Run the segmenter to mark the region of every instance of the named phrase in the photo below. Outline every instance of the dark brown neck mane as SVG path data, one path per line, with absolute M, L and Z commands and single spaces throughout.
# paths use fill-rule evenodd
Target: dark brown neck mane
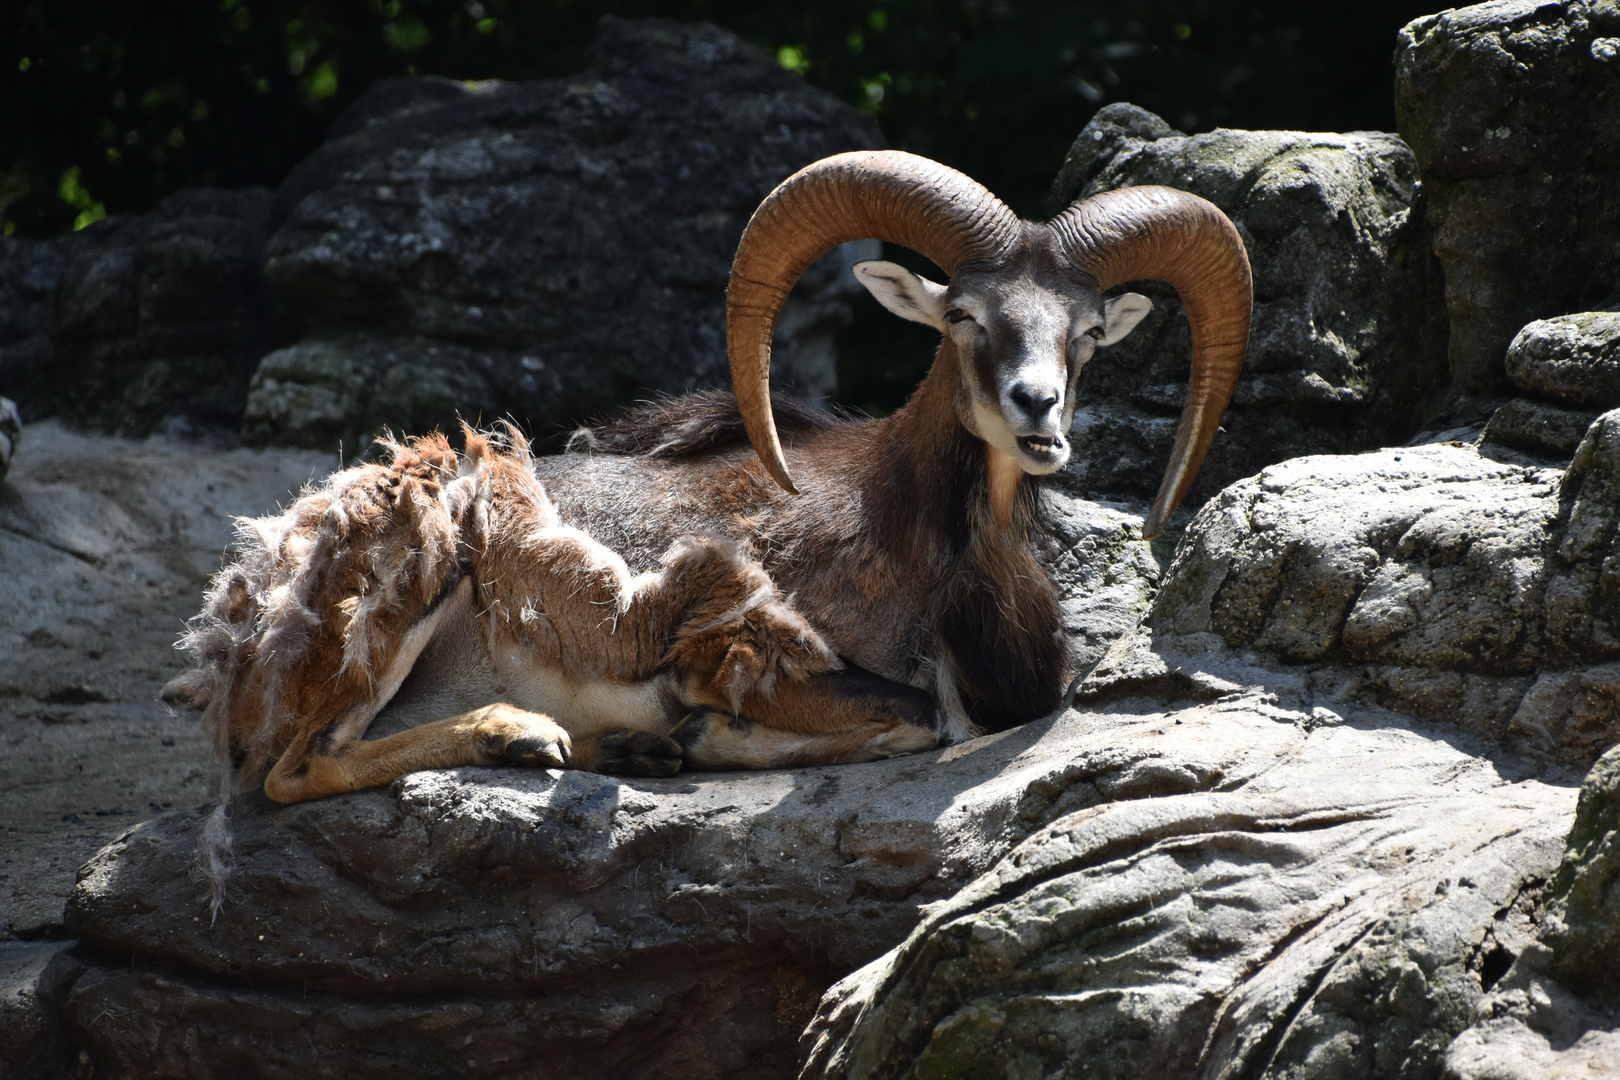
M 1033 557 L 1032 542 L 1043 529 L 1039 517 L 1039 479 L 1007 474 L 1018 467 L 961 426 L 956 405 L 957 376 L 954 352 L 943 344 L 929 375 L 903 409 L 882 420 L 864 484 L 865 503 L 875 538 L 931 585 L 930 618 L 951 653 L 963 701 L 976 725 L 997 731 L 1048 714 L 1059 702 L 1070 668 L 1054 586 L 1046 569 Z

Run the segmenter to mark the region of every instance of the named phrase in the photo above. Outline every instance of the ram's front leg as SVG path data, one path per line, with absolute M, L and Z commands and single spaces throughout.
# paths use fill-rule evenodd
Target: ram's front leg
M 868 761 L 934 748 L 940 740 L 940 716 L 932 695 L 849 665 L 840 670 L 776 682 L 767 693 L 758 689 L 744 696 L 740 713 L 722 708 L 700 707 L 669 733 L 681 746 L 686 766 L 698 769 L 748 769 L 781 768 Z
M 378 739 L 366 740 L 344 735 L 342 720 L 325 729 L 302 734 L 279 759 L 265 780 L 264 791 L 274 801 L 288 803 L 385 785 L 404 774 L 420 770 L 475 765 L 484 766 L 513 765 L 533 767 L 563 767 L 572 762 L 572 739 L 552 718 L 505 704 L 494 704 Z

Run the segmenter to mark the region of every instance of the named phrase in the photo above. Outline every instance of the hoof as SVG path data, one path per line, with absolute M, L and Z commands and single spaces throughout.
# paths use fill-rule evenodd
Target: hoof
M 722 732 L 734 728 L 745 728 L 751 725 L 746 720 L 710 706 L 698 706 L 683 719 L 668 733 L 681 746 L 683 753 L 688 753 L 701 746 L 717 732 Z
M 475 719 L 473 730 L 479 763 L 489 765 L 513 765 L 525 767 L 564 767 L 573 761 L 571 739 L 567 732 L 547 716 L 503 704 L 494 704 L 468 714 Z
M 500 757 L 505 763 L 526 767 L 564 767 L 572 763 L 571 748 L 566 740 L 535 733 L 515 737 L 507 742 Z
M 683 768 L 683 748 L 676 739 L 652 732 L 623 729 L 602 736 L 600 743 L 600 752 L 596 767 L 598 773 L 626 776 L 663 777 L 676 775 Z

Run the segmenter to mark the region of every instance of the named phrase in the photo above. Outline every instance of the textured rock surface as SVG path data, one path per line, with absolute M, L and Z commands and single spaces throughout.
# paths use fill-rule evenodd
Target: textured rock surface
M 1549 918 L 1543 938 L 1553 951 L 1551 968 L 1570 985 L 1615 999 L 1620 988 L 1620 889 L 1615 888 L 1620 879 L 1620 746 L 1602 756 L 1584 782 L 1565 858 L 1548 889 Z
M 49 421 L 28 426 L 0 495 L 0 746 L 0 941 L 60 935 L 63 907 L 79 865 L 131 824 L 174 807 L 192 806 L 210 797 L 215 774 L 206 739 L 193 717 L 174 715 L 156 701 L 158 689 L 183 666 L 172 645 L 231 537 L 231 515 L 262 513 L 335 464 L 335 457 L 299 451 L 232 450 L 159 436 L 140 441 L 78 434 Z
M 1224 492 L 1201 510 L 1166 577 L 1151 616 L 1157 650 L 1194 655 L 1229 649 L 1262 664 L 1288 664 L 1301 683 L 1325 698 L 1377 702 L 1427 718 L 1453 722 L 1471 733 L 1582 768 L 1620 737 L 1620 553 L 1614 525 L 1619 513 L 1620 415 L 1609 413 L 1593 426 L 1567 472 L 1491 461 L 1468 447 L 1440 444 L 1343 457 L 1304 458 L 1270 468 Z
M 1459 391 L 1486 393 L 1504 391 L 1503 357 L 1510 340 L 1531 320 L 1610 306 L 1620 291 L 1620 57 L 1612 43 L 1620 33 L 1620 6 L 1609 0 L 1544 3 L 1534 0 L 1500 0 L 1419 18 L 1401 32 L 1397 47 L 1395 92 L 1399 131 L 1415 152 L 1428 196 L 1435 251 L 1445 266 L 1451 365 Z
M 52 961 L 71 947 L 71 942 L 34 942 L 0 941 L 0 1076 L 47 1080 L 77 1076 L 82 1070 L 60 1013 L 59 1003 L 50 993 L 55 981 L 47 972 Z
M 588 70 L 575 78 L 518 84 L 411 80 L 380 83 L 339 119 L 333 138 L 292 173 L 277 194 L 278 223 L 265 268 L 280 303 L 305 342 L 268 357 L 253 385 L 243 434 L 255 441 L 335 446 L 334 428 L 352 442 L 384 423 L 415 430 L 452 422 L 457 412 L 515 416 L 542 436 L 636 397 L 725 383 L 723 299 L 730 262 L 743 226 L 762 197 L 792 171 L 826 154 L 881 145 L 872 121 L 724 31 L 700 25 L 610 19 L 603 23 Z M 833 389 L 832 335 L 850 319 L 851 262 L 877 253 L 869 244 L 845 246 L 812 269 L 781 319 L 779 375 L 814 397 Z M 306 423 L 300 409 L 314 402 L 317 415 Z
M 1481 968 L 1502 913 L 1556 864 L 1569 819 L 1571 791 L 1530 781 L 1517 784 L 1465 749 L 1398 727 L 1353 722 L 1306 731 L 1305 716 L 1246 734 L 1274 754 L 1272 768 L 1242 784 L 1161 799 L 1114 803 L 1067 814 L 1027 839 L 965 890 L 931 909 L 902 946 L 832 988 L 806 1033 L 807 1077 L 1043 1077 L 1080 1063 L 1091 1076 L 1439 1076 L 1448 1044 L 1471 1024 L 1483 992 Z M 1215 739 L 1232 714 L 1216 706 L 1180 715 Z
M 1587 312 L 1533 322 L 1522 328 L 1510 344 L 1506 359 L 1506 372 L 1515 386 L 1522 390 L 1550 400 L 1602 410 L 1620 408 L 1620 312 Z
M 1620 1002 L 1615 967 L 1620 936 L 1620 914 L 1614 889 L 1617 874 L 1616 843 L 1620 838 L 1620 747 L 1605 752 L 1583 782 L 1573 825 L 1560 866 L 1537 904 L 1517 904 L 1504 921 L 1504 950 L 1485 966 L 1500 970 L 1510 952 L 1518 955 L 1478 1007 L 1479 1021 L 1455 1040 L 1447 1054 L 1448 1075 L 1463 1080 L 1497 1080 L 1620 1075 Z M 1523 942 L 1530 932 L 1540 939 L 1514 947 L 1514 939 Z
M 1568 1078 L 1595 1078 L 1620 1075 L 1620 1013 L 1611 1004 L 1579 996 L 1540 969 L 1545 962 L 1546 947 L 1532 943 L 1478 1006 L 1481 1020 L 1460 1034 L 1447 1050 L 1445 1062 L 1447 1080 L 1564 1080 Z
M 278 809 L 241 803 L 234 814 L 238 867 L 230 905 L 210 926 L 205 892 L 190 874 L 199 820 L 176 814 L 136 828 L 93 861 L 70 903 L 69 925 L 82 942 L 155 963 L 90 965 L 64 1000 L 71 1031 L 105 1072 L 164 1076 L 228 1071 L 269 1043 L 279 1048 L 257 1075 L 374 1075 L 412 1061 L 412 1068 L 500 1075 L 545 1041 L 554 1076 L 779 1076 L 792 1071 L 798 1032 L 825 985 L 901 940 L 922 904 L 945 899 L 1037 826 L 1072 807 L 1246 783 L 1304 734 L 1253 712 L 1175 725 L 1154 711 L 1049 721 L 948 750 L 856 767 L 629 782 L 591 774 L 475 770 L 414 774 L 387 789 Z M 343 1026 L 343 1041 L 321 1037 Z
M 1567 459 L 1572 456 L 1597 414 L 1591 411 L 1567 408 L 1527 398 L 1514 398 L 1503 404 L 1493 412 L 1483 432 L 1483 440 L 1550 457 Z
M 1081 131 L 1053 187 L 1052 208 L 1116 187 L 1159 183 L 1193 192 L 1219 205 L 1239 226 L 1254 270 L 1256 303 L 1248 356 L 1224 426 L 1192 491 L 1195 502 L 1268 464 L 1305 453 L 1346 451 L 1405 441 L 1422 423 L 1447 383 L 1439 269 L 1427 252 L 1415 159 L 1398 137 L 1379 133 L 1328 134 L 1223 130 L 1187 137 L 1134 105 L 1108 105 Z M 1180 302 L 1167 286 L 1146 286 L 1156 309 L 1128 339 L 1098 354 L 1087 368 L 1075 424 L 1076 482 L 1084 491 L 1156 493 L 1185 392 L 1192 348 Z
M 1506 363 L 1508 377 L 1527 397 L 1516 398 L 1496 409 L 1484 433 L 1485 440 L 1553 457 L 1570 457 L 1599 411 L 1620 407 L 1620 313 L 1590 312 L 1533 322 L 1521 329 L 1509 346 Z
M 1039 552 L 1058 586 L 1064 628 L 1075 663 L 1080 670 L 1099 661 L 1113 644 L 1133 633 L 1150 606 L 1188 514 L 1179 513 L 1161 538 L 1149 545 L 1140 541 L 1143 507 L 1093 502 L 1070 496 L 1062 489 L 1048 489 L 1043 509 L 1050 533 Z
M 240 422 L 249 379 L 259 359 L 275 343 L 270 294 L 261 272 L 272 196 L 265 190 L 188 189 L 169 197 L 151 214 L 120 216 L 50 241 L 0 239 L 0 383 L 33 420 L 53 415 L 115 431 L 144 435 L 177 418 L 180 425 L 235 428 Z

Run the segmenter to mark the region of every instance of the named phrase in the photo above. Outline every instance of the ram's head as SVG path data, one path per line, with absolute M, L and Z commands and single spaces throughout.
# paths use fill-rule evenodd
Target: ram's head
M 1100 194 L 1042 224 L 1021 221 L 985 188 L 960 173 L 913 154 L 886 151 L 843 154 L 817 162 L 784 181 L 757 210 L 739 246 L 728 295 L 728 343 L 739 406 L 757 452 L 778 482 L 793 491 L 772 418 L 768 382 L 771 334 L 786 293 L 809 264 L 839 242 L 870 237 L 909 247 L 932 259 L 950 278 L 948 285 L 932 282 L 890 262 L 858 264 L 855 273 L 889 311 L 938 328 L 944 336 L 936 363 L 954 370 L 958 417 L 963 426 L 1029 474 L 1051 473 L 1066 464 L 1079 373 L 1096 348 L 1122 339 L 1151 308 L 1146 298 L 1131 293 L 1104 295 L 1127 280 L 1160 279 L 1177 288 L 1188 313 L 1194 344 L 1193 370 L 1171 461 L 1143 531 L 1156 536 L 1189 487 L 1220 424 L 1246 349 L 1252 300 L 1250 271 L 1242 240 L 1224 213 L 1197 196 L 1165 187 L 1128 188 Z

